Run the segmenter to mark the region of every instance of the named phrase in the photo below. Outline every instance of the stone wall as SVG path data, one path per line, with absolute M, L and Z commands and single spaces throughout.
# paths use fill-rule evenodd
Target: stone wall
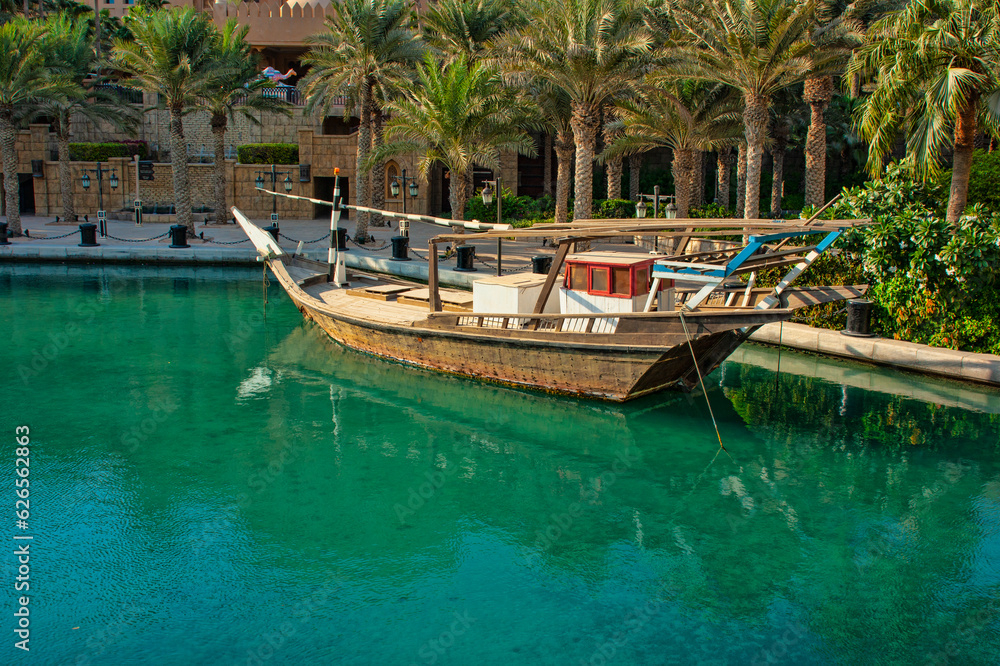
M 249 143 L 296 143 L 298 132 L 302 129 L 309 129 L 321 134 L 323 117 L 306 114 L 303 107 L 292 107 L 292 117 L 286 117 L 279 114 L 262 114 L 256 124 L 240 114 L 230 120 L 226 135 L 226 145 L 237 146 Z M 104 142 L 135 138 L 143 140 L 165 160 L 169 159 L 170 141 L 169 112 L 163 109 L 147 108 L 141 126 L 133 137 L 118 130 L 108 123 L 94 124 L 77 115 L 72 126 L 72 142 Z M 214 143 L 210 125 L 210 114 L 198 110 L 184 117 L 184 135 L 191 154 L 213 155 Z M 155 99 L 147 93 L 146 98 L 148 106 L 155 106 Z M 334 107 L 330 112 L 335 115 L 343 112 L 341 107 Z M 49 148 L 56 149 L 54 135 Z
M 287 139 L 299 145 L 300 163 L 310 167 L 309 181 L 301 182 L 299 165 L 277 165 L 276 170 L 283 173 L 278 177 L 277 190 L 283 193 L 285 176 L 291 177 L 292 194 L 326 200 L 331 198 L 334 169 L 340 168 L 339 176 L 349 198 L 348 203 L 356 203 L 356 134 L 340 135 L 321 135 L 313 129 L 300 129 Z M 49 217 L 61 215 L 62 209 L 58 161 L 48 159 L 53 141 L 46 124 L 35 124 L 18 133 L 16 141 L 20 173 L 31 173 L 31 160 L 43 160 L 42 176 L 32 179 L 35 195 L 35 215 Z M 111 190 L 108 174 L 103 179 L 104 206 L 107 211 L 130 209 L 137 198 L 147 205 L 173 205 L 174 201 L 171 164 L 164 162 L 154 163 L 154 181 L 140 181 L 138 197 L 136 193 L 136 164 L 128 158 L 112 158 L 101 166 L 115 171 L 120 183 L 117 189 Z M 226 160 L 227 204 L 237 206 L 252 218 L 267 220 L 272 210 L 272 197 L 256 190 L 255 180 L 259 171 L 265 177 L 266 187 L 270 188 L 269 165 L 246 165 Z M 81 181 L 85 172 L 96 169 L 96 162 L 70 162 L 70 169 L 76 214 L 94 216 L 99 208 L 97 176 L 90 171 L 91 187 L 85 191 Z M 214 164 L 189 163 L 188 167 L 193 207 L 213 206 Z M 277 197 L 277 207 L 280 219 L 309 219 L 328 216 L 328 210 L 311 202 Z M 421 182 L 418 198 L 407 197 L 407 212 L 428 214 L 432 193 L 439 190 L 439 184 Z M 417 155 L 406 155 L 393 160 L 398 171 L 405 169 L 411 174 L 417 174 Z M 391 197 L 387 192 L 386 209 L 402 211 L 402 201 Z

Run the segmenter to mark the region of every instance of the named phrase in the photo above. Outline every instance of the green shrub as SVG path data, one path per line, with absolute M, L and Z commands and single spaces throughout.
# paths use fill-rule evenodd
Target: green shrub
M 594 218 L 601 219 L 627 219 L 636 218 L 636 202 L 625 199 L 608 199 L 606 200 L 596 200 L 593 202 Z
M 69 144 L 69 156 L 71 161 L 85 161 L 90 162 L 105 161 L 113 157 L 121 157 L 130 158 L 137 153 L 142 160 L 147 158 L 149 151 L 145 141 L 137 140 L 128 140 L 119 142 L 97 143 L 82 142 Z
M 707 219 L 730 218 L 734 218 L 734 213 L 730 212 L 728 208 L 713 202 L 699 207 L 692 207 L 689 211 L 689 217 L 694 218 Z
M 262 143 L 260 144 L 245 144 L 237 148 L 238 162 L 242 164 L 299 164 L 299 148 L 297 144 L 279 143 Z
M 977 150 L 974 154 L 969 181 L 968 204 L 982 204 L 986 206 L 992 211 L 1000 212 L 1000 190 L 997 186 L 1000 181 L 1000 151 L 992 152 Z
M 555 203 L 552 197 L 544 196 L 537 199 L 527 196 L 515 196 L 510 189 L 503 188 L 502 211 L 503 223 L 514 224 L 520 220 L 550 217 L 554 210 Z M 496 198 L 489 205 L 483 204 L 480 190 L 467 202 L 465 216 L 467 220 L 477 219 L 483 222 L 496 222 Z
M 948 195 L 941 181 L 923 183 L 913 179 L 905 164 L 890 164 L 882 178 L 866 183 L 864 187 L 845 189 L 841 200 L 822 217 L 834 219 L 871 218 L 873 225 L 846 233 L 838 246 L 842 253 L 824 257 L 813 265 L 800 285 L 870 283 L 869 297 L 875 304 L 873 327 L 881 335 L 918 343 L 1000 355 L 1000 277 L 995 269 L 1000 263 L 1000 217 L 981 204 L 954 224 L 942 219 Z M 842 306 L 825 305 L 799 312 L 816 325 L 837 328 L 843 326 L 843 315 L 835 314 Z M 774 284 L 782 270 L 761 272 L 759 284 Z

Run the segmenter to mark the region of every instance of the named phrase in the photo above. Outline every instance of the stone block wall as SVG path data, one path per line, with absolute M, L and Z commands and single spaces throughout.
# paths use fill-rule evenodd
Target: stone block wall
M 309 182 L 300 182 L 299 165 L 279 165 L 276 170 L 289 172 L 292 182 L 291 194 L 329 200 L 335 167 L 346 186 L 349 204 L 357 204 L 356 163 L 356 134 L 340 135 L 323 135 L 317 129 L 300 127 L 291 135 L 286 128 L 279 140 L 299 144 L 300 163 L 311 166 Z M 31 160 L 44 160 L 42 177 L 32 179 L 35 195 L 35 215 L 49 217 L 61 216 L 62 208 L 58 162 L 50 159 L 54 141 L 46 124 L 36 124 L 18 133 L 16 144 L 20 173 L 31 173 Z M 120 183 L 117 189 L 111 190 L 108 174 L 103 177 L 104 208 L 109 211 L 129 209 L 137 198 L 147 205 L 174 205 L 172 171 L 170 163 L 154 163 L 154 181 L 140 181 L 138 197 L 136 193 L 136 164 L 129 158 L 112 158 L 101 166 L 115 170 Z M 267 220 L 272 210 L 272 197 L 255 190 L 256 171 L 268 172 L 270 165 L 243 165 L 227 159 L 227 204 L 237 206 L 253 219 Z M 86 191 L 80 182 L 84 173 L 97 167 L 94 162 L 71 162 L 70 166 L 72 189 L 77 214 L 95 216 L 99 207 L 97 175 L 90 171 L 91 187 Z M 213 206 L 214 164 L 189 163 L 189 174 L 193 207 Z M 440 207 L 431 205 L 441 193 L 441 168 L 434 168 L 428 181 L 419 181 L 419 194 L 415 199 L 406 195 L 407 213 L 436 214 Z M 311 202 L 278 197 L 277 206 L 281 219 L 311 219 L 328 215 L 325 209 Z M 410 154 L 397 157 L 394 161 L 398 173 L 406 169 L 409 175 L 417 175 L 418 155 Z M 392 198 L 387 191 L 386 209 L 402 212 L 402 197 Z M 87 137 L 96 140 L 122 138 L 113 134 L 107 137 Z M 511 184 L 516 183 L 514 171 L 509 174 L 504 170 Z M 283 191 L 284 174 L 277 184 L 278 191 Z M 505 160 L 505 168 L 508 162 L 516 168 L 515 160 Z M 266 186 L 270 187 L 269 176 L 265 173 Z M 379 185 L 388 190 L 388 182 Z
M 323 117 L 306 114 L 303 107 L 293 107 L 291 118 L 277 114 L 262 114 L 255 123 L 240 115 L 230 119 L 226 134 L 226 145 L 237 146 L 249 143 L 296 143 L 298 132 L 302 129 L 309 129 L 321 134 Z M 104 142 L 135 138 L 146 141 L 150 148 L 161 153 L 163 159 L 167 159 L 170 147 L 169 112 L 163 109 L 148 108 L 155 105 L 155 97 L 147 94 L 147 110 L 143 115 L 142 124 L 133 138 L 118 130 L 109 123 L 93 124 L 77 114 L 72 125 L 72 142 Z M 185 140 L 193 153 L 203 152 L 211 157 L 214 150 L 214 141 L 210 125 L 210 114 L 204 111 L 197 111 L 183 117 Z M 56 149 L 54 134 L 48 148 Z M 330 113 L 342 113 L 342 108 L 335 107 Z

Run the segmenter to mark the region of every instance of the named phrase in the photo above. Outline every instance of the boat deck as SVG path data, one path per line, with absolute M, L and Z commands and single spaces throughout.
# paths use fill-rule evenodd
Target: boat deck
M 411 326 L 416 322 L 425 320 L 428 314 L 426 306 L 410 305 L 390 300 L 381 301 L 352 294 L 355 285 L 343 288 L 324 283 L 307 286 L 303 289 L 306 293 L 339 311 L 354 317 L 391 324 Z

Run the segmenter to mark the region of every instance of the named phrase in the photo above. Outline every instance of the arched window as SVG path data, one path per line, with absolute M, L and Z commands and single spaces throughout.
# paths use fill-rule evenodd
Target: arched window
M 400 173 L 397 163 L 393 161 L 389 161 L 386 165 L 385 174 L 385 195 L 386 199 L 394 199 L 390 187 L 393 181 L 399 177 Z M 403 184 L 401 181 L 398 186 L 403 189 Z

